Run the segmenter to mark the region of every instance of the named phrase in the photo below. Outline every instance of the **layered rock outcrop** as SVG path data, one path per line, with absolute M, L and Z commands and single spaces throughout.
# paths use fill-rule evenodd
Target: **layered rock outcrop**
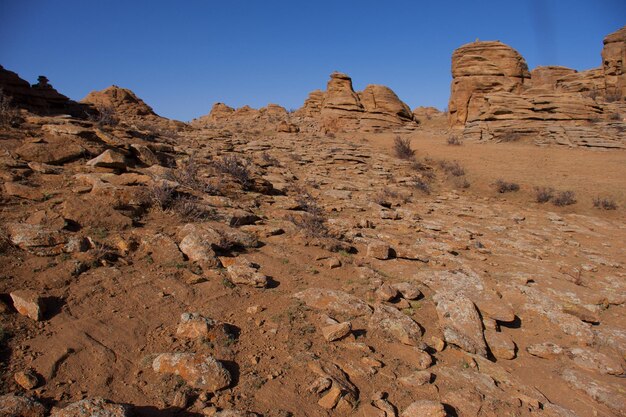
M 281 123 L 286 123 L 288 119 L 288 111 L 283 107 L 276 104 L 269 104 L 265 107 L 259 109 L 255 109 L 246 105 L 236 109 L 220 102 L 214 104 L 209 114 L 198 118 L 191 121 L 191 125 L 198 128 L 215 127 L 249 127 L 253 126 L 258 129 L 268 129 L 275 130 L 279 129 Z
M 345 74 L 336 72 L 331 75 L 325 91 L 316 90 L 310 93 L 303 106 L 297 111 L 295 115 L 316 119 L 321 130 L 334 132 L 339 131 L 376 131 L 389 129 L 406 128 L 411 129 L 417 127 L 417 122 L 409 107 L 388 87 L 380 85 L 369 85 L 361 92 L 354 92 L 351 78 Z
M 580 72 L 565 67 L 555 66 L 539 67 L 529 72 L 524 58 L 514 49 L 498 41 L 476 42 L 462 46 L 453 53 L 451 94 L 449 104 L 449 122 L 452 127 L 462 128 L 464 139 L 507 141 L 529 138 L 540 144 L 561 144 L 575 146 L 622 148 L 626 147 L 624 136 L 626 111 L 626 75 L 624 71 L 624 55 L 626 51 L 626 27 L 606 37 L 602 53 L 603 67 Z
M 18 108 L 25 109 L 32 113 L 45 116 L 52 115 L 68 114 L 78 118 L 86 117 L 91 112 L 89 107 L 71 100 L 67 97 L 60 93 L 49 84 L 49 80 L 44 76 L 39 76 L 37 83 L 32 85 L 23 79 L 16 73 L 8 70 L 0 66 L 0 88 L 4 94 L 11 98 L 11 104 Z

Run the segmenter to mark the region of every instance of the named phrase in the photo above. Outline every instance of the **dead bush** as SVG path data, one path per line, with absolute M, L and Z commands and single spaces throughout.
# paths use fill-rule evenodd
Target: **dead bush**
M 322 208 L 319 205 L 315 197 L 311 195 L 308 191 L 296 185 L 289 188 L 289 194 L 294 195 L 295 200 L 298 205 L 300 209 L 312 215 L 317 216 L 323 216 L 324 212 Z
M 150 201 L 152 206 L 160 210 L 165 210 L 169 208 L 173 201 L 176 193 L 174 186 L 169 183 L 165 181 L 155 182 L 148 186 L 147 191 L 148 197 Z
M 564 191 L 560 192 L 556 195 L 553 197 L 552 201 L 555 206 L 564 206 L 571 205 L 576 203 L 575 193 L 572 191 L 567 190 L 569 191 Z
M 593 199 L 593 207 L 598 208 L 606 210 L 616 210 L 617 208 L 617 204 L 611 199 L 607 197 L 599 197 L 599 196 Z
M 502 179 L 498 179 L 494 184 L 496 190 L 500 193 L 514 192 L 519 191 L 520 187 L 519 184 L 512 182 L 508 182 Z
M 296 227 L 304 232 L 307 236 L 315 238 L 323 238 L 328 237 L 329 233 L 326 223 L 326 219 L 322 216 L 309 213 L 303 213 L 297 216 L 292 215 L 288 216 L 288 220 L 292 222 Z
M 182 217 L 186 222 L 198 222 L 216 218 L 215 211 L 202 204 L 197 198 L 190 196 L 185 196 L 179 195 L 173 201 L 170 209 Z
M 394 150 L 396 157 L 402 159 L 406 159 L 406 160 L 414 158 L 415 152 L 411 147 L 411 143 L 410 139 L 406 138 L 402 139 L 399 135 L 394 140 Z
M 431 192 L 431 187 L 429 183 L 423 178 L 418 177 L 414 177 L 411 181 L 414 188 L 426 194 L 430 194 Z
M 0 126 L 15 126 L 19 124 L 20 118 L 20 114 L 18 110 L 11 103 L 12 100 L 11 97 L 5 94 L 1 88 L 0 90 Z
M 89 119 L 97 125 L 101 127 L 108 126 L 117 126 L 119 123 L 119 118 L 117 117 L 115 109 L 111 106 L 103 105 L 97 105 L 96 108 L 97 113 L 90 116 Z
M 554 189 L 549 187 L 534 187 L 535 199 L 536 202 L 541 203 L 545 203 L 549 201 L 553 198 L 554 194 Z
M 229 156 L 225 156 L 218 160 L 213 162 L 213 165 L 218 172 L 229 175 L 236 181 L 241 184 L 245 191 L 252 185 L 252 181 L 249 168 L 250 162 L 235 155 L 231 155 Z
M 261 153 L 261 158 L 264 164 L 268 166 L 280 166 L 280 161 L 266 152 Z
M 456 177 L 454 181 L 454 183 L 455 187 L 465 189 L 469 188 L 471 185 L 469 181 L 463 176 L 461 177 Z
M 454 146 L 458 146 L 462 145 L 462 141 L 458 136 L 452 135 L 447 138 L 447 144 L 450 145 Z
M 457 177 L 465 176 L 465 171 L 463 167 L 456 161 L 451 161 L 442 160 L 438 162 L 438 164 L 442 170 L 443 169 L 447 174 Z

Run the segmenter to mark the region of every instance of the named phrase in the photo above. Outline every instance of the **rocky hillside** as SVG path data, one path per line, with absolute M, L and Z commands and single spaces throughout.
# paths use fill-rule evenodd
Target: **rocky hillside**
M 604 195 L 585 202 L 571 190 L 536 186 L 533 202 L 514 197 L 521 185 L 505 181 L 515 165 L 493 172 L 481 149 L 518 158 L 530 147 L 534 161 L 515 174 L 541 176 L 550 155 L 532 144 L 499 145 L 452 142 L 443 146 L 475 157 L 490 179 L 479 185 L 457 160 L 431 156 L 426 145 L 430 137 L 443 144 L 442 114 L 429 107 L 411 110 L 387 87 L 370 86 L 357 94 L 346 75 L 334 73 L 326 91 L 312 92 L 302 108 L 292 113 L 274 104 L 258 110 L 216 104 L 210 114 L 187 125 L 160 117 L 131 91 L 114 87 L 89 95 L 84 104 L 97 111 L 91 117 L 37 113 L 17 98 L 19 120 L 0 124 L 0 337 L 0 415 L 38 417 L 212 416 L 533 417 L 626 416 L 626 309 L 626 218 L 624 214 L 626 165 L 622 150 L 594 153 L 599 167 L 573 163 L 567 171 L 557 170 L 559 179 L 571 175 L 594 193 L 613 169 L 621 180 L 613 191 L 618 202 Z M 536 132 L 551 123 L 567 132 L 591 128 L 582 114 L 622 105 L 602 97 L 559 91 L 575 73 L 559 67 L 529 71 L 522 57 L 504 44 L 491 42 L 467 45 L 454 55 L 453 111 L 466 131 L 527 121 Z M 535 120 L 540 97 L 549 97 L 545 119 Z M 492 112 L 488 120 L 473 120 L 485 111 Z M 510 107 L 526 119 L 511 119 Z
M 626 148 L 624 140 L 626 105 L 626 73 L 624 69 L 626 54 L 626 26 L 605 38 L 602 53 L 603 65 L 599 68 L 580 72 L 562 67 L 539 67 L 529 72 L 527 64 L 521 55 L 511 47 L 496 41 L 481 41 L 465 45 L 454 51 L 452 58 L 452 82 L 449 106 L 449 121 L 452 126 L 463 129 L 463 136 L 467 139 L 505 141 L 529 139 L 538 144 L 559 144 L 563 145 L 611 148 Z

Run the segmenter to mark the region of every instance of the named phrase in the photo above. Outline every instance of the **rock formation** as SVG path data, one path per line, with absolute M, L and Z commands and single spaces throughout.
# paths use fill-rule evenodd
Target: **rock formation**
M 73 101 L 53 88 L 45 76 L 38 76 L 38 83 L 31 86 L 28 82 L 19 77 L 17 73 L 7 70 L 0 66 L 0 88 L 5 94 L 11 98 L 11 103 L 14 107 L 25 109 L 35 114 L 42 115 L 52 115 L 69 114 L 75 117 L 86 117 L 90 111 L 88 106 L 82 105 Z
M 241 107 L 236 109 L 225 104 L 219 102 L 214 104 L 209 114 L 192 120 L 191 125 L 198 128 L 213 127 L 231 127 L 240 128 L 253 125 L 257 129 L 262 129 L 279 130 L 279 126 L 288 121 L 288 111 L 283 107 L 276 104 L 269 104 L 265 107 L 259 109 L 255 109 L 247 105 Z
M 177 121 L 164 118 L 155 113 L 152 108 L 148 105 L 131 90 L 113 85 L 103 90 L 90 92 L 81 102 L 92 106 L 99 111 L 110 109 L 114 114 L 118 118 L 122 121 L 129 123 L 149 124 L 164 128 L 180 128 L 183 124 Z
M 626 144 L 621 137 L 625 125 L 623 119 L 626 112 L 626 76 L 623 71 L 624 56 L 626 52 L 626 27 L 604 38 L 603 67 L 581 72 L 560 66 L 549 66 L 539 67 L 530 72 L 524 59 L 516 50 L 500 42 L 492 41 L 476 42 L 462 46 L 453 53 L 451 94 L 449 102 L 449 122 L 452 127 L 465 129 L 463 135 L 466 139 L 506 141 L 531 138 L 538 143 L 554 143 L 572 146 L 611 147 L 624 148 Z
M 297 111 L 295 115 L 316 119 L 321 130 L 333 132 L 342 131 L 375 131 L 402 128 L 417 128 L 417 123 L 409 107 L 397 97 L 395 93 L 387 87 L 379 85 L 368 85 L 363 91 L 358 93 L 353 90 L 351 78 L 345 74 L 336 72 L 331 75 L 325 92 L 317 90 L 310 93 L 303 106 Z

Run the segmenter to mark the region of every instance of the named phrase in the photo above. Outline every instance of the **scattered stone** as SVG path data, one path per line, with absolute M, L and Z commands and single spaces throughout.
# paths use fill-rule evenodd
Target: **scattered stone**
M 33 389 L 39 384 L 39 380 L 37 374 L 31 369 L 26 369 L 28 370 L 16 372 L 14 375 L 14 379 L 18 385 L 27 390 Z
M 92 159 L 86 163 L 88 166 L 97 167 L 101 167 L 119 170 L 123 170 L 127 169 L 128 161 L 125 154 L 121 152 L 116 149 L 112 148 L 105 151 L 94 159 Z
M 326 409 L 334 409 L 348 411 L 356 407 L 358 403 L 358 390 L 349 380 L 346 374 L 336 365 L 330 362 L 322 360 L 308 362 L 309 369 L 317 375 L 321 379 L 315 385 L 316 392 L 321 393 L 327 391 L 319 401 L 318 404 Z M 331 382 L 329 386 L 328 381 Z
M 516 346 L 512 339 L 507 335 L 488 328 L 484 333 L 486 341 L 493 355 L 498 359 L 513 360 L 516 356 Z
M 595 313 L 581 306 L 577 305 L 569 304 L 563 305 L 562 311 L 567 314 L 574 316 L 585 322 L 593 324 L 599 324 L 600 320 L 599 316 Z
M 372 310 L 370 306 L 356 297 L 344 292 L 327 289 L 317 288 L 310 288 L 293 295 L 294 297 L 300 299 L 310 307 L 325 311 L 333 315 L 337 315 L 347 317 L 358 317 L 371 314 Z
M 26 316 L 36 321 L 39 321 L 43 319 L 44 309 L 43 301 L 38 294 L 31 290 L 18 290 L 10 293 L 15 309 L 22 315 Z
M 536 356 L 545 359 L 553 359 L 558 356 L 564 353 L 565 351 L 562 347 L 556 344 L 549 342 L 544 343 L 531 345 L 526 348 L 527 352 L 534 356 Z
M 397 411 L 395 407 L 388 401 L 388 394 L 385 392 L 374 392 L 372 396 L 372 405 L 378 409 L 382 411 L 382 417 L 397 417 Z
M 188 353 L 164 353 L 157 356 L 154 360 L 152 366 L 154 371 L 158 373 L 173 374 L 179 375 L 192 387 L 212 392 L 228 387 L 231 383 L 231 376 L 228 370 L 225 369 L 222 364 L 213 357 L 209 355 Z
M 418 371 L 411 374 L 407 376 L 399 378 L 398 381 L 403 385 L 409 387 L 417 387 L 425 385 L 431 382 L 432 378 L 431 372 L 422 370 L 423 371 Z
M 184 262 L 184 258 L 178 246 L 173 239 L 166 235 L 158 233 L 160 234 L 147 236 L 142 239 L 140 251 L 142 256 L 150 256 L 155 263 L 164 266 L 175 266 Z
M 432 357 L 425 351 L 421 349 L 415 349 L 411 356 L 411 363 L 419 370 L 424 370 L 429 368 L 432 364 Z
M 394 286 L 384 283 L 380 286 L 379 286 L 375 293 L 377 298 L 381 301 L 389 302 L 399 296 L 399 292 Z
M 341 339 L 351 333 L 352 327 L 350 322 L 341 322 L 343 323 L 332 324 L 321 328 L 322 333 L 325 339 L 330 342 L 335 341 Z
M 342 266 L 341 260 L 335 257 L 330 257 L 327 261 L 327 265 L 329 269 L 333 269 L 338 268 Z
M 421 400 L 412 403 L 401 413 L 400 417 L 447 417 L 443 404 L 435 401 L 427 400 Z
M 409 282 L 402 282 L 398 283 L 391 284 L 401 295 L 404 299 L 411 300 L 415 300 L 421 297 L 422 293 L 417 285 Z
M 444 340 L 438 337 L 434 336 L 431 337 L 431 342 L 430 346 L 438 352 L 440 352 L 444 350 L 446 345 Z
M 572 348 L 567 351 L 568 356 L 579 366 L 586 369 L 599 372 L 605 374 L 620 376 L 624 376 L 624 370 L 623 363 L 620 359 L 614 358 L 587 348 Z
M 14 182 L 5 182 L 4 186 L 6 194 L 10 196 L 14 196 L 29 200 L 39 201 L 44 199 L 44 195 L 41 189 L 21 184 Z
M 218 339 L 227 339 L 231 337 L 226 324 L 205 317 L 198 313 L 183 313 L 176 331 L 177 336 L 192 339 L 204 338 L 211 341 Z
M 230 265 L 225 265 L 231 281 L 235 284 L 239 284 L 251 286 L 258 288 L 264 288 L 268 286 L 269 282 L 268 277 L 258 271 L 259 266 L 240 256 L 234 259 L 236 260 Z
M 623 415 L 623 411 L 626 410 L 626 398 L 623 394 L 623 386 L 611 385 L 592 378 L 587 374 L 574 369 L 565 369 L 560 376 L 573 388 L 582 391 L 596 401 L 608 407 L 619 415 Z
M 424 349 L 425 345 L 421 337 L 423 333 L 421 326 L 412 319 L 394 307 L 379 304 L 375 306 L 374 314 L 371 317 L 369 323 L 370 330 L 374 332 L 380 332 L 385 336 L 399 341 L 404 344 L 419 347 Z
M 446 342 L 451 343 L 470 353 L 474 353 L 484 357 L 487 357 L 487 348 L 484 340 L 482 322 L 476 308 L 470 299 L 462 295 L 447 293 L 438 293 L 433 296 L 439 321 L 443 329 L 444 335 Z
M 373 258 L 382 260 L 386 260 L 390 258 L 390 254 L 391 248 L 387 243 L 380 241 L 373 241 L 368 244 L 367 249 L 367 256 Z
M 49 417 L 128 417 L 131 415 L 129 409 L 124 405 L 113 403 L 101 398 L 93 398 L 91 399 L 86 399 L 73 403 L 62 409 L 53 411 Z

